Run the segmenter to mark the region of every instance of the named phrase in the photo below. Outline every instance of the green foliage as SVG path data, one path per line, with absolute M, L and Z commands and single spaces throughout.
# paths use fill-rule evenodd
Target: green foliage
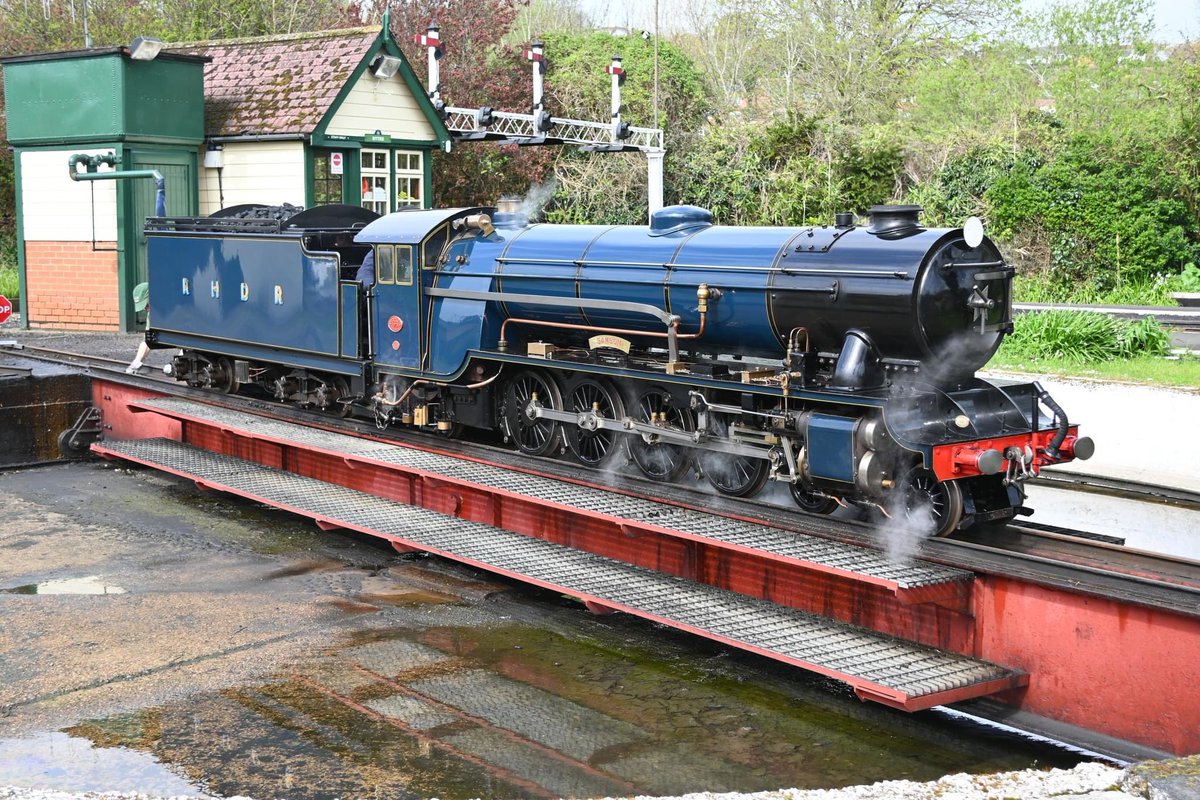
M 1169 282 L 1167 288 L 1169 292 L 1188 293 L 1200 293 L 1200 268 L 1194 263 L 1187 263 L 1179 275 L 1173 277 Z
M 682 154 L 669 163 L 666 192 L 676 201 L 709 207 L 719 223 L 741 225 L 792 225 L 830 222 L 837 211 L 852 210 L 859 212 L 892 199 L 902 171 L 903 157 L 901 146 L 885 139 L 864 139 L 851 142 L 838 155 L 820 154 L 814 142 L 817 128 L 814 121 L 795 114 L 764 128 L 751 124 L 727 124 L 706 129 L 701 136 L 687 140 Z
M 885 202 L 894 196 L 898 179 L 903 167 L 903 149 L 893 142 L 860 143 L 851 144 L 844 156 L 837 160 L 835 167 L 839 182 L 838 200 L 843 206 L 861 214 L 874 205 Z
M 0 267 L 0 294 L 11 300 L 16 300 L 19 296 L 19 276 L 16 268 L 5 265 Z
M 1030 148 L 1014 153 L 1011 147 L 999 142 L 977 145 L 956 156 L 947 159 L 940 169 L 928 179 L 918 184 L 909 191 L 907 201 L 923 205 L 925 224 L 936 226 L 958 226 L 971 215 L 985 215 L 984 196 L 990 187 L 1007 176 L 1020 165 L 1024 170 L 1035 169 L 1040 165 L 1041 154 Z M 1011 239 L 1011 231 L 996 231 L 996 219 L 989 218 L 989 234 Z
M 1053 157 L 1040 164 L 1038 159 L 1018 159 L 1009 173 L 996 178 L 984 193 L 992 233 L 1011 244 L 1022 271 L 1045 272 L 1051 282 L 1076 292 L 1089 284 L 1100 294 L 1119 290 L 1126 284 L 1143 285 L 1151 283 L 1160 275 L 1177 273 L 1185 263 L 1196 261 L 1197 222 L 1179 196 L 1178 181 L 1167 168 L 1169 156 L 1162 148 L 1148 142 L 1124 145 L 1088 136 L 1077 136 Z
M 767 127 L 763 136 L 751 140 L 749 148 L 771 168 L 777 168 L 795 157 L 815 154 L 818 150 L 820 120 L 789 109 L 784 118 L 772 121 Z
M 15 234 L 10 232 L 0 232 L 0 294 L 11 300 L 17 299 L 19 292 L 19 281 Z
M 1200 387 L 1200 359 L 1187 355 L 1162 357 L 1158 356 L 1144 356 L 1123 360 L 1082 364 L 1056 359 L 1039 359 L 1035 362 L 1019 358 L 1007 358 L 1003 347 L 989 364 L 989 369 L 1030 373 L 1036 375 L 1058 375 L 1150 384 L 1158 387 L 1169 386 L 1183 387 L 1194 391 Z
M 585 33 L 553 32 L 542 35 L 549 61 L 546 82 L 548 103 L 555 115 L 583 119 L 608 120 L 611 113 L 611 78 L 602 71 L 614 55 L 621 55 L 626 81 L 622 89 L 622 120 L 639 127 L 654 127 L 655 67 L 655 42 L 636 35 L 617 37 L 603 31 Z M 668 41 L 660 40 L 658 46 L 658 125 L 670 132 L 693 131 L 701 124 L 708 110 L 708 92 L 699 71 L 681 49 Z
M 1014 299 L 1018 302 L 1029 303 L 1168 306 L 1175 305 L 1170 293 L 1184 290 L 1177 287 L 1177 276 L 1158 275 L 1148 281 L 1129 281 L 1108 289 L 1101 289 L 1096 282 L 1076 283 L 1066 283 L 1054 280 L 1048 273 L 1017 275 L 1014 287 Z
M 707 129 L 703 134 L 687 140 L 685 154 L 674 162 L 665 174 L 665 190 L 674 202 L 695 204 L 710 209 L 719 224 L 756 224 L 762 217 L 762 197 L 765 190 L 767 174 L 762 158 L 756 153 L 750 132 L 736 126 L 722 126 Z
M 1117 334 L 1122 358 L 1132 358 L 1144 355 L 1166 355 L 1170 350 L 1170 335 L 1152 316 L 1123 324 Z
M 1026 63 L 1030 55 L 1024 46 L 1010 42 L 1000 42 L 984 47 L 968 49 L 951 59 L 933 58 L 923 61 L 914 72 L 909 83 L 912 98 L 901 117 L 907 139 L 916 141 L 935 153 L 947 146 L 956 150 L 1008 140 L 1022 133 L 1027 126 L 1038 124 L 1027 115 L 1038 97 L 1038 85 L 1029 79 Z
M 1116 319 L 1104 314 L 1090 312 L 1048 311 L 1020 315 L 1016 320 L 1014 332 L 1005 339 L 999 356 L 1003 360 L 1026 360 L 1055 359 L 1076 363 L 1087 363 L 1146 356 L 1165 355 L 1169 350 L 1169 335 L 1153 318 L 1130 322 Z
M 635 224 L 645 221 L 647 201 L 646 192 L 646 158 L 640 154 L 577 154 L 563 155 L 555 166 L 555 175 L 560 187 L 547 207 L 544 216 L 547 222 L 570 224 Z
M 1054 57 L 1037 60 L 1038 78 L 1043 82 L 1047 96 L 1054 99 L 1055 114 L 1070 130 L 1095 132 L 1118 138 L 1144 139 L 1149 131 L 1164 131 L 1173 110 L 1162 93 L 1170 83 L 1169 68 L 1156 56 L 1150 38 L 1154 26 L 1151 0 L 1091 0 L 1081 3 L 1060 2 L 1052 4 L 1026 35 L 1031 44 L 1040 46 Z

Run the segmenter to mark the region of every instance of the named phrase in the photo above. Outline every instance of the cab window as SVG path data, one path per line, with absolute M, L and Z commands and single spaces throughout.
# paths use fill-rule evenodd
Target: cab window
M 448 240 L 448 226 L 442 225 L 432 234 L 426 240 L 423 249 L 423 269 L 434 269 L 438 267 L 438 260 Z
M 393 246 L 387 246 L 381 245 L 376 247 L 376 260 L 377 282 L 381 284 L 391 284 L 395 282 L 395 273 L 394 250 Z
M 410 285 L 413 280 L 413 265 L 412 260 L 413 252 L 413 248 L 406 246 L 395 246 L 395 283 Z

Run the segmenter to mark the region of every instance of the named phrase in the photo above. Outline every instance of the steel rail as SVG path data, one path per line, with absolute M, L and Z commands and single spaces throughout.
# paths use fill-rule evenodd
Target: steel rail
M 1047 468 L 1033 482 L 1055 488 L 1134 499 L 1146 502 L 1153 502 L 1193 510 L 1200 510 L 1200 493 L 1183 488 L 1162 486 L 1135 481 Z

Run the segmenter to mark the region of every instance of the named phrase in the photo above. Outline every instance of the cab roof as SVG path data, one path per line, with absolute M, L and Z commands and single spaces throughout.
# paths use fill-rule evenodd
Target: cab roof
M 386 215 L 368 224 L 355 236 L 354 241 L 361 244 L 415 244 L 420 242 L 433 230 L 447 221 L 481 213 L 493 214 L 495 209 L 488 207 L 466 207 L 451 209 L 406 210 Z

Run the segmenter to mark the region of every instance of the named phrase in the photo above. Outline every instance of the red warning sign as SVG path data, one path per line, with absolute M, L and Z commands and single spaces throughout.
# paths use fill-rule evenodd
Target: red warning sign
M 12 303 L 4 296 L 0 294 L 0 323 L 6 322 L 11 315 L 13 310 Z

